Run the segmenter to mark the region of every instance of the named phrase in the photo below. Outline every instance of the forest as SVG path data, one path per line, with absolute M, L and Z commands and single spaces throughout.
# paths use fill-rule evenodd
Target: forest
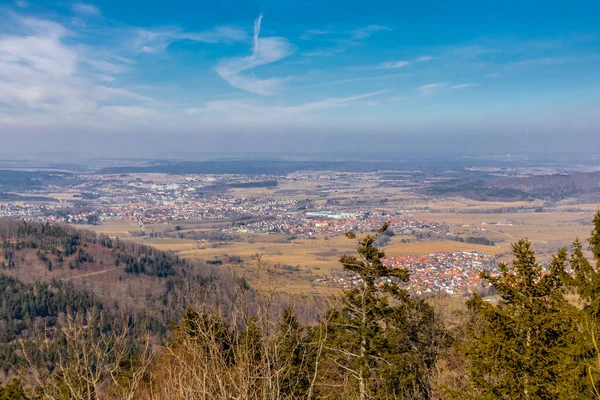
M 189 262 L 164 252 L 58 226 L 15 222 L 0 224 L 4 262 L 0 277 L 1 359 L 4 372 L 0 399 L 496 399 L 600 399 L 600 349 L 598 345 L 600 304 L 600 211 L 593 218 L 593 228 L 589 238 L 557 251 L 548 265 L 538 263 L 532 244 L 524 238 L 513 245 L 513 263 L 499 263 L 497 273 L 481 273 L 498 295 L 485 299 L 474 293 L 461 307 L 447 307 L 449 299 L 416 298 L 403 288 L 411 278 L 408 270 L 384 266 L 384 251 L 376 246 L 389 227 L 385 223 L 377 233 L 358 237 L 349 231 L 347 239 L 356 241 L 356 253 L 340 257 L 343 270 L 361 277 L 361 285 L 343 291 L 315 309 L 313 318 L 298 317 L 301 304 L 291 303 L 272 281 L 273 269 L 257 260 L 257 279 L 252 285 L 233 276 L 226 284 L 214 285 L 225 277 L 211 270 L 191 281 L 181 271 L 194 269 Z M 78 260 L 81 269 L 98 255 L 94 246 L 107 248 L 126 275 L 148 275 L 165 283 L 164 309 L 135 309 L 108 303 L 92 292 L 58 280 L 28 283 L 7 275 L 23 266 L 22 251 L 33 251 L 41 266 L 44 258 L 67 271 Z M 185 288 L 187 301 L 173 302 L 169 297 Z M 172 309 L 172 325 L 157 314 Z

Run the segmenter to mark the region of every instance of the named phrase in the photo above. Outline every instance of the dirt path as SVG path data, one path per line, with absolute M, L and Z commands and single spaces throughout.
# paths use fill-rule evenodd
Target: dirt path
M 97 275 L 113 271 L 118 269 L 118 267 L 114 267 L 114 268 L 109 269 L 85 274 L 76 276 L 74 277 L 64 279 L 66 280 L 70 280 L 75 279 Z

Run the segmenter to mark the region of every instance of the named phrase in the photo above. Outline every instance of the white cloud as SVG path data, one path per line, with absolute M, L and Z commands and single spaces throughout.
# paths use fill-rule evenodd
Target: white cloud
M 482 86 L 479 84 L 470 83 L 467 83 L 463 84 L 455 84 L 450 86 L 449 89 L 453 90 L 458 89 L 473 87 Z
M 238 28 L 226 25 L 217 27 L 210 31 L 195 33 L 182 33 L 177 36 L 178 39 L 195 41 L 207 43 L 218 43 L 222 42 L 226 43 L 231 42 L 243 41 L 247 39 L 247 33 Z
M 301 40 L 313 40 L 319 37 L 326 36 L 333 36 L 339 42 L 354 42 L 362 40 L 370 37 L 377 32 L 390 31 L 393 29 L 382 25 L 369 25 L 349 31 L 342 31 L 329 29 L 311 29 L 304 31 L 300 37 Z M 342 36 L 345 39 L 341 39 Z
M 90 51 L 87 47 L 68 42 L 74 35 L 61 25 L 51 21 L 13 16 L 11 21 L 6 21 L 14 25 L 9 34 L 0 32 L 0 100 L 13 116 L 11 121 L 19 121 L 24 124 L 31 124 L 33 119 L 40 123 L 52 123 L 58 121 L 96 120 L 104 104 L 118 100 L 123 107 L 145 104 L 155 104 L 156 100 L 124 88 L 102 86 L 95 83 L 100 79 L 111 83 L 115 78 L 104 73 L 116 74 L 126 71 L 124 67 L 102 58 L 99 52 Z
M 425 55 L 427 56 L 421 56 L 416 59 L 417 62 L 425 62 L 429 61 L 433 59 L 433 57 L 431 56 Z
M 302 53 L 302 56 L 307 57 L 321 57 L 330 56 L 344 52 L 344 50 L 339 48 L 331 48 L 329 49 L 323 49 L 305 52 Z
M 148 96 L 141 95 L 135 92 L 131 91 L 127 89 L 114 87 L 109 87 L 101 85 L 95 85 L 90 88 L 92 97 L 97 100 L 104 101 L 112 99 L 130 99 L 137 100 L 142 102 L 151 103 L 158 103 L 158 101 Z
M 96 70 L 109 74 L 118 74 L 126 72 L 130 69 L 130 65 L 124 65 L 121 63 L 114 63 L 106 60 L 90 58 L 87 54 L 80 54 L 79 57 L 78 62 L 82 65 L 88 66 Z
M 358 40 L 365 39 L 369 37 L 378 32 L 385 31 L 390 31 L 393 29 L 388 27 L 380 25 L 369 25 L 364 27 L 357 29 L 351 32 L 351 39 Z
M 383 63 L 376 67 L 379 69 L 396 69 L 404 67 L 410 64 L 410 62 L 408 61 L 396 61 L 392 62 L 387 62 Z
M 255 22 L 254 31 L 253 50 L 250 56 L 224 60 L 220 62 L 216 68 L 216 72 L 226 81 L 232 86 L 245 91 L 262 95 L 273 95 L 280 89 L 285 79 L 279 78 L 274 78 L 260 79 L 255 76 L 253 69 L 262 66 L 276 62 L 288 56 L 293 53 L 293 48 L 285 38 L 275 37 L 259 38 L 262 19 L 262 13 Z M 250 74 L 245 72 L 251 70 Z
M 220 26 L 208 31 L 202 32 L 186 32 L 179 28 L 162 28 L 156 29 L 134 28 L 129 32 L 133 37 L 130 45 L 135 52 L 152 53 L 160 53 L 165 51 L 173 42 L 185 40 L 206 43 L 229 43 L 243 41 L 247 40 L 248 36 L 243 30 L 230 26 Z
M 369 25 L 350 31 L 338 31 L 329 29 L 311 29 L 304 32 L 300 37 L 301 40 L 314 41 L 322 37 L 322 41 L 328 42 L 327 46 L 303 52 L 302 55 L 305 57 L 315 57 L 330 56 L 347 51 L 350 48 L 361 45 L 363 41 L 378 32 L 389 31 L 393 29 L 386 26 L 378 25 Z
M 83 3 L 75 3 L 71 5 L 72 10 L 76 13 L 79 14 L 91 16 L 98 16 L 101 14 L 100 9 L 96 6 L 91 4 Z
M 321 101 L 308 103 L 298 106 L 288 107 L 289 110 L 303 112 L 320 110 L 339 107 L 344 106 L 357 101 L 381 95 L 388 92 L 386 90 L 377 91 L 368 93 L 354 96 L 339 98 L 331 98 Z
M 382 90 L 348 97 L 332 98 L 293 106 L 273 105 L 266 105 L 262 103 L 239 100 L 217 100 L 206 102 L 204 107 L 198 108 L 191 108 L 184 111 L 187 115 L 200 117 L 204 121 L 210 122 L 226 120 L 230 122 L 243 124 L 246 123 L 254 124 L 273 123 L 301 123 L 312 119 L 312 113 L 323 110 L 342 107 L 346 106 L 387 93 L 388 91 Z
M 472 87 L 480 86 L 480 84 L 471 83 L 457 84 L 450 84 L 446 82 L 440 82 L 436 83 L 433 83 L 420 86 L 416 88 L 416 90 L 420 96 L 430 96 L 436 94 L 440 91 L 445 90 L 455 90 Z
M 71 24 L 79 28 L 87 28 L 87 24 L 82 19 L 78 18 L 74 18 L 71 20 Z
M 204 124 L 219 126 L 225 120 L 229 126 L 242 126 L 257 125 L 262 127 L 265 124 L 274 125 L 287 122 L 292 122 L 292 116 L 295 123 L 302 119 L 301 113 L 290 112 L 287 107 L 272 105 L 266 105 L 260 102 L 237 100 L 213 100 L 205 103 L 203 107 L 186 109 L 185 113 Z
M 439 91 L 447 87 L 449 83 L 440 82 L 438 83 L 433 83 L 420 86 L 416 88 L 416 91 L 422 96 L 430 96 L 435 94 Z

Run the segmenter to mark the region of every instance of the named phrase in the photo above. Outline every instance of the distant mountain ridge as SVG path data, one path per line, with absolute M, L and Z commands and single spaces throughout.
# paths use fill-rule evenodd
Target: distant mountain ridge
M 424 193 L 431 195 L 459 195 L 477 200 L 520 200 L 539 199 L 557 201 L 569 198 L 578 198 L 584 201 L 600 201 L 600 172 L 589 172 L 587 173 L 577 173 L 566 175 L 561 174 L 536 176 L 503 178 L 497 177 L 491 177 L 482 179 L 470 180 L 454 179 L 435 183 L 423 189 Z

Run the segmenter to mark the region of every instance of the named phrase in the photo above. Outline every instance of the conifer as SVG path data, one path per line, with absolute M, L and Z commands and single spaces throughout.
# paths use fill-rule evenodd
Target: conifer
M 368 235 L 358 240 L 357 256 L 342 256 L 340 261 L 346 271 L 356 274 L 361 279 L 358 287 L 346 290 L 340 299 L 340 306 L 332 309 L 327 317 L 329 322 L 328 357 L 343 377 L 354 386 L 358 398 L 426 398 L 429 391 L 428 374 L 443 346 L 444 332 L 431 307 L 423 301 L 411 299 L 406 290 L 399 285 L 409 281 L 409 272 L 402 268 L 390 268 L 384 264 L 384 252 L 374 246 L 379 236 L 387 231 L 389 224 L 385 223 L 375 235 Z M 357 238 L 353 233 L 347 233 L 348 238 Z
M 472 339 L 466 352 L 471 364 L 469 373 L 476 391 L 475 398 L 492 399 L 544 399 L 579 398 L 583 389 L 578 386 L 583 372 L 577 362 L 576 331 L 574 322 L 575 308 L 566 301 L 564 277 L 566 273 L 567 252 L 565 247 L 555 255 L 546 273 L 537 261 L 531 243 L 527 240 L 521 240 L 513 246 L 514 260 L 511 266 L 505 263 L 499 264 L 499 275 L 493 276 L 488 273 L 481 273 L 482 277 L 492 283 L 500 297 L 498 304 L 492 304 L 475 295 L 467 304 L 474 314 L 471 326 Z

